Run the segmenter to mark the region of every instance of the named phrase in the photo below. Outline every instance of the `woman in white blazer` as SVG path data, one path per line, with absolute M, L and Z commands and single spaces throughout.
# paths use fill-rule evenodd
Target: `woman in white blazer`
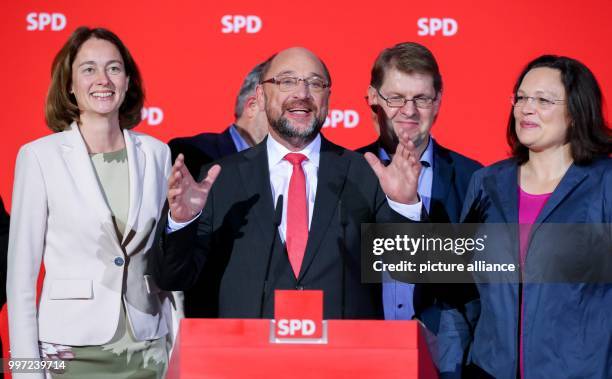
M 170 171 L 170 152 L 167 145 L 151 137 L 129 130 L 140 122 L 144 96 L 139 71 L 131 55 L 119 38 L 109 30 L 80 27 L 72 34 L 53 62 L 52 79 L 46 101 L 46 122 L 55 133 L 24 145 L 17 155 L 9 244 L 7 287 L 11 358 L 60 359 L 59 372 L 66 365 L 62 378 L 83 377 L 161 377 L 167 364 L 167 336 L 171 329 L 169 294 L 159 291 L 146 272 L 148 251 L 153 242 L 155 228 L 166 196 L 167 178 Z M 46 271 L 38 310 L 36 303 L 36 283 L 42 261 Z M 43 378 L 44 373 L 29 374 Z

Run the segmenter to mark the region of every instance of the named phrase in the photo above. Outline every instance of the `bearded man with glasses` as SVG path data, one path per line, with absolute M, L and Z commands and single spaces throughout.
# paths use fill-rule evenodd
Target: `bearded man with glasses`
M 161 219 L 151 271 L 160 287 L 184 290 L 190 287 L 201 272 L 210 279 L 210 290 L 202 294 L 202 300 L 216 310 L 216 317 L 240 318 L 273 317 L 274 289 L 314 289 L 324 291 L 323 315 L 325 319 L 350 318 L 348 319 L 383 318 L 380 284 L 369 284 L 361 282 L 360 247 L 361 223 L 415 221 L 420 219 L 422 205 L 416 189 L 420 167 L 413 143 L 403 134 L 390 164 L 386 167 L 373 155 L 363 156 L 334 144 L 319 134 L 327 114 L 332 81 L 324 62 L 307 49 L 295 47 L 279 52 L 265 66 L 256 93 L 258 103 L 265 112 L 270 126 L 268 137 L 255 147 L 220 160 L 208 170 L 205 178 L 199 183 L 192 178 L 181 155 L 176 159 L 169 181 L 169 214 Z

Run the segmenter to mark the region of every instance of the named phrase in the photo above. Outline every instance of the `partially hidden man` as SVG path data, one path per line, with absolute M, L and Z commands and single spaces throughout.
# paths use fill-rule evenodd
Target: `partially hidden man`
M 224 157 L 247 149 L 261 142 L 267 134 L 269 128 L 267 119 L 264 109 L 259 106 L 256 97 L 256 88 L 261 80 L 261 73 L 268 61 L 264 61 L 255 66 L 246 76 L 236 97 L 234 109 L 235 121 L 221 133 L 204 132 L 194 136 L 174 138 L 168 144 L 171 150 L 173 162 L 179 154 L 183 154 L 185 163 L 191 175 L 197 177 L 202 167 Z M 216 305 L 212 306 L 203 300 L 207 297 L 203 293 L 214 288 L 209 285 L 209 277 L 203 273 L 197 280 L 193 287 L 185 291 L 183 299 L 185 317 L 214 317 L 216 313 Z

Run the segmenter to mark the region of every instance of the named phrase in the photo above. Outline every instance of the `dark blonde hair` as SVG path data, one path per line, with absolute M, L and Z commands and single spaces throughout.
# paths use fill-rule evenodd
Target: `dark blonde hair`
M 383 83 L 386 71 L 395 68 L 401 72 L 409 75 L 414 73 L 431 75 L 433 79 L 433 86 L 437 96 L 442 90 L 442 79 L 437 62 L 432 52 L 424 46 L 414 42 L 399 43 L 392 47 L 384 49 L 378 56 L 371 71 L 371 78 L 370 85 L 379 90 Z
M 70 93 L 72 82 L 72 65 L 79 50 L 86 41 L 93 38 L 109 41 L 118 49 L 122 57 L 126 73 L 130 81 L 125 98 L 119 109 L 119 118 L 120 128 L 129 129 L 137 125 L 141 120 L 141 112 L 144 102 L 144 91 L 140 74 L 136 64 L 128 50 L 119 38 L 112 32 L 103 28 L 78 27 L 71 35 L 54 59 L 52 66 L 52 78 L 47 95 L 45 109 L 45 116 L 48 127 L 55 132 L 66 130 L 73 121 L 80 122 L 80 112 L 74 95 Z

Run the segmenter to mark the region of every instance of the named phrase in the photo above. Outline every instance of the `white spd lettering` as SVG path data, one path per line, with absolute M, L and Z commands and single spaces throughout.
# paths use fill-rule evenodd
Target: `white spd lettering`
M 354 110 L 330 110 L 328 115 L 325 120 L 323 127 L 329 127 L 334 128 L 339 127 L 348 128 L 346 129 L 355 128 L 359 123 L 360 118 L 358 112 Z
M 60 31 L 64 29 L 67 24 L 66 15 L 59 13 L 32 12 L 27 14 L 26 19 L 27 25 L 26 29 L 29 31 L 44 31 L 42 30 Z
M 428 36 L 426 35 L 434 36 L 440 33 L 444 36 L 452 36 L 456 34 L 458 30 L 458 24 L 456 20 L 451 18 L 419 18 L 417 22 L 419 36 Z
M 277 335 L 282 336 L 312 336 L 316 330 L 316 326 L 314 320 L 304 319 L 280 319 L 277 323 Z
M 261 18 L 257 16 L 253 15 L 224 15 L 221 19 L 222 28 L 221 32 L 225 34 L 234 33 L 239 33 L 243 31 L 249 34 L 258 33 L 261 29 L 263 24 Z
M 164 116 L 163 110 L 157 107 L 143 107 L 141 113 L 141 119 L 151 126 L 156 126 L 162 123 Z

